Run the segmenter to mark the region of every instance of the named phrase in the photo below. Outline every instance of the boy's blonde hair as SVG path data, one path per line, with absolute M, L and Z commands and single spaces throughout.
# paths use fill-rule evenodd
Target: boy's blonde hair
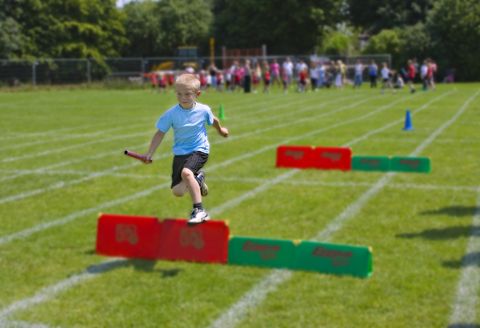
M 186 73 L 178 76 L 175 82 L 175 86 L 182 86 L 187 88 L 192 89 L 195 91 L 199 91 L 200 89 L 200 81 L 194 74 Z

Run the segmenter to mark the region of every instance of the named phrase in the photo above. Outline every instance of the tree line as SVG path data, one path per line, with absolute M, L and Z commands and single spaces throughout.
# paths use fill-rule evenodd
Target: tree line
M 394 67 L 404 65 L 407 59 L 432 57 L 438 62 L 440 69 L 455 69 L 457 77 L 463 80 L 478 80 L 480 73 L 480 3 L 476 0 L 294 0 L 157 0 L 133 1 L 121 8 L 117 8 L 114 0 L 0 0 L 0 58 L 13 59 L 18 58 L 23 59 L 47 57 L 79 58 L 136 57 L 173 56 L 179 46 L 197 46 L 201 55 L 208 56 L 208 40 L 212 37 L 216 38 L 217 54 L 221 45 L 230 48 L 253 48 L 266 44 L 269 54 L 287 54 L 306 55 L 314 53 L 332 55 L 353 55 L 387 53 L 392 55 Z

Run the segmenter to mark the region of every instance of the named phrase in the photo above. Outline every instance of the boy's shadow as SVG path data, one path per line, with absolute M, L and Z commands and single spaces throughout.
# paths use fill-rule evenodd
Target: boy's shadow
M 479 210 L 476 206 L 466 206 L 459 205 L 455 206 L 450 206 L 441 208 L 434 210 L 430 210 L 421 212 L 420 214 L 423 215 L 446 215 L 458 217 L 468 216 L 472 216 L 476 213 L 475 212 Z
M 154 272 L 162 274 L 162 278 L 169 278 L 177 276 L 183 269 L 174 268 L 172 269 L 155 269 L 156 261 L 152 260 L 132 259 L 115 259 L 112 260 L 93 265 L 87 268 L 87 272 L 91 274 L 97 274 L 104 273 L 118 269 L 123 268 L 130 267 L 134 267 L 135 270 L 145 272 Z M 96 254 L 95 250 L 90 250 L 85 252 L 85 254 L 92 255 Z

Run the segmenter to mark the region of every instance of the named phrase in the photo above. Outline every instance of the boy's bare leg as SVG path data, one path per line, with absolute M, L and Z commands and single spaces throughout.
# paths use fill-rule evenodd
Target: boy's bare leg
M 182 177 L 182 181 L 185 185 L 190 194 L 193 204 L 201 203 L 202 201 L 201 193 L 199 184 L 198 183 L 193 172 L 189 169 L 185 167 L 182 171 L 181 175 Z
M 180 183 L 176 185 L 172 188 L 172 192 L 175 196 L 180 197 L 182 197 L 187 191 L 188 193 L 188 189 L 184 181 L 181 181 Z

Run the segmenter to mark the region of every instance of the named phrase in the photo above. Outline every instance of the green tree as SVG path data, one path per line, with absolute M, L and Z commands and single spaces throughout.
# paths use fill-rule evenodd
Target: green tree
M 27 41 L 21 30 L 21 25 L 11 17 L 0 17 L 0 58 L 12 58 L 21 57 L 23 53 L 26 49 L 26 45 Z
M 401 39 L 397 30 L 392 30 L 386 29 L 377 34 L 370 38 L 368 44 L 365 48 L 363 52 L 366 54 L 391 54 L 393 59 L 392 66 L 397 66 L 402 64 L 398 60 L 401 51 L 402 43 Z
M 414 25 L 408 26 L 403 29 L 399 30 L 399 36 L 401 40 L 401 45 L 400 52 L 394 60 L 402 65 L 406 65 L 407 60 L 415 58 L 420 59 L 426 58 L 431 56 L 432 50 L 432 44 L 430 36 L 423 23 L 419 23 Z
M 161 54 L 166 55 L 174 55 L 176 50 L 180 46 L 196 46 L 207 43 L 213 20 L 213 16 L 209 4 L 204 0 L 163 0 L 158 3 L 157 12 L 160 18 L 160 27 L 162 32 L 161 43 Z
M 105 56 L 118 56 L 118 50 L 128 43 L 124 36 L 122 17 L 115 5 L 115 0 L 73 0 L 69 1 L 55 0 L 0 0 L 0 4 L 3 9 L 4 16 L 15 20 L 21 27 L 21 33 L 28 42 L 24 47 L 23 56 L 48 57 L 90 57 L 101 58 Z
M 425 22 L 428 12 L 433 6 L 434 0 L 392 0 L 388 1 L 378 0 L 366 0 L 362 1 L 354 0 L 347 0 L 347 4 L 349 19 L 354 26 L 359 27 L 370 33 L 375 34 L 384 29 L 392 29 L 398 27 L 402 27 L 410 25 L 414 25 L 420 22 Z
M 430 34 L 433 45 L 434 52 L 431 56 L 439 62 L 439 69 L 455 69 L 457 78 L 464 80 L 478 80 L 480 73 L 480 2 L 477 0 L 438 0 L 429 15 L 427 22 L 427 29 Z
M 344 24 L 339 24 L 335 30 L 328 28 L 320 46 L 319 51 L 321 54 L 336 55 L 343 55 L 347 56 L 351 55 L 355 55 L 359 53 L 359 41 L 358 34 L 355 30 L 348 26 Z
M 129 46 L 124 49 L 122 55 L 127 56 L 137 56 L 141 57 L 154 56 L 162 51 L 162 41 L 163 33 L 161 27 L 161 18 L 156 9 L 157 7 L 157 3 L 150 0 L 135 2 L 131 2 L 124 7 L 123 9 L 125 16 L 125 25 L 126 37 L 130 42 Z
M 247 48 L 258 47 L 266 43 L 269 52 L 277 54 L 304 54 L 313 51 L 315 47 L 321 40 L 327 26 L 333 26 L 342 21 L 342 10 L 343 0 L 306 0 L 302 1 L 292 0 L 272 0 L 268 1 L 246 0 L 241 1 L 229 0 L 215 0 L 214 5 L 215 21 L 214 32 L 219 44 L 232 48 Z

